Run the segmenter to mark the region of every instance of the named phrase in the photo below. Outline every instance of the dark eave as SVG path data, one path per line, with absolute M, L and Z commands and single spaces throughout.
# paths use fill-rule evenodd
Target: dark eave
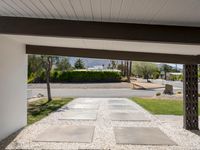
M 194 44 L 200 44 L 200 28 L 198 27 L 169 26 L 159 25 L 153 25 L 126 23 L 113 23 L 101 22 L 79 21 L 64 20 L 48 19 L 28 18 L 12 17 L 8 17 L 0 16 L 0 33 L 5 34 L 28 35 L 44 36 L 59 37 L 68 37 L 81 38 L 104 39 L 116 40 L 135 41 L 147 41 L 152 42 L 171 43 Z
M 107 59 L 126 60 L 142 61 L 157 62 L 171 63 L 186 64 L 199 64 L 200 62 L 199 56 L 195 56 L 191 55 L 192 56 L 184 55 L 169 54 L 153 53 L 136 52 L 118 51 L 108 50 L 90 49 L 78 48 L 60 47 L 44 46 L 30 45 L 26 45 L 26 53 L 29 54 L 34 54 L 51 55 L 68 56 L 81 57 L 98 58 Z

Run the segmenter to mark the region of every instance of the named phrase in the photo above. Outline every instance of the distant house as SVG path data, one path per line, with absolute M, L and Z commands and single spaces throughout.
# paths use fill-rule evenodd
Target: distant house
M 88 68 L 88 70 L 103 70 L 104 68 L 104 66 L 103 66 L 99 65 L 101 66 L 96 66 Z
M 181 72 L 171 72 L 167 73 L 167 80 L 182 80 L 183 73 Z
M 90 67 L 86 69 L 76 69 L 73 71 L 110 71 L 117 72 L 121 72 L 121 70 L 115 69 L 109 69 L 105 68 L 102 66 L 93 66 L 95 67 Z

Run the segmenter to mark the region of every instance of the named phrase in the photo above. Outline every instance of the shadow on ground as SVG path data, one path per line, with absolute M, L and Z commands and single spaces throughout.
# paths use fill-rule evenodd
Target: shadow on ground
M 0 142 L 0 150 L 2 150 L 6 149 L 7 146 L 17 137 L 24 128 L 21 128 L 21 129 L 17 131 L 3 140 L 1 141 Z
M 200 130 L 192 130 L 194 131 L 190 131 L 193 133 L 199 136 L 200 136 Z

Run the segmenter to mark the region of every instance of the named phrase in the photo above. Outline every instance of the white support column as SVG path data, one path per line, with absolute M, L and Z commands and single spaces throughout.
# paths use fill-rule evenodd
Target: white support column
M 27 94 L 26 92 L 27 88 L 26 82 L 27 78 L 27 56 L 25 53 L 25 45 L 17 42 L 11 39 L 7 38 L 3 36 L 0 36 L 0 140 L 4 139 L 5 138 L 14 132 L 21 128 L 27 124 L 27 102 L 26 98 Z

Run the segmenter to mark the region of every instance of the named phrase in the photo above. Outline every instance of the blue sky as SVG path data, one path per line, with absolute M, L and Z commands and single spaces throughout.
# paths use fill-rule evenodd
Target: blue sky
M 101 65 L 105 64 L 103 65 L 107 66 L 110 62 L 110 60 L 106 59 L 100 59 L 86 58 L 81 58 L 84 62 L 87 67 L 91 67 Z M 78 60 L 78 57 L 77 57 L 69 57 L 70 63 L 73 65 L 77 58 Z M 181 69 L 184 67 L 180 64 L 177 64 L 177 66 L 180 70 Z M 172 64 L 168 63 L 167 64 L 173 67 L 176 67 L 176 64 Z M 158 64 L 163 64 L 161 63 L 155 63 Z
M 176 64 L 168 63 L 156 63 L 159 64 L 165 64 L 169 65 L 173 67 L 176 67 Z M 183 65 L 181 64 L 177 64 L 177 67 L 181 69 L 183 68 Z

